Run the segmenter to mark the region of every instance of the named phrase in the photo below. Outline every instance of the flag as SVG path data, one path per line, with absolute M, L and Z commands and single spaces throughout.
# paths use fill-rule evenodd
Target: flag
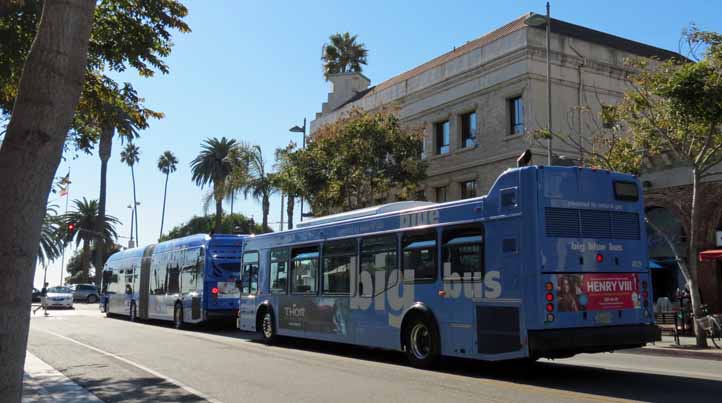
M 59 190 L 59 196 L 62 197 L 67 196 L 69 192 L 69 186 L 71 182 L 69 178 L 70 172 L 66 175 L 66 176 L 62 177 L 58 183 L 60 189 Z

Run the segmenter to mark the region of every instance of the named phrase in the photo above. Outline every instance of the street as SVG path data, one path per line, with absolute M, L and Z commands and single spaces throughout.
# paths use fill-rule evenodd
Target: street
M 76 304 L 74 310 L 52 310 L 49 317 L 33 316 L 27 350 L 105 401 L 155 401 L 280 402 L 284 401 L 333 402 L 403 401 L 506 402 L 610 401 L 631 400 L 662 402 L 703 401 L 718 402 L 722 392 L 722 362 L 621 353 L 577 356 L 571 359 L 540 362 L 523 371 L 518 364 L 509 365 L 489 364 L 459 360 L 445 360 L 438 371 L 423 371 L 408 367 L 402 354 L 341 345 L 286 339 L 271 347 L 253 340 L 253 336 L 230 328 L 200 329 L 177 331 L 168 325 L 156 323 L 133 323 L 123 319 L 107 318 L 98 312 L 97 305 Z

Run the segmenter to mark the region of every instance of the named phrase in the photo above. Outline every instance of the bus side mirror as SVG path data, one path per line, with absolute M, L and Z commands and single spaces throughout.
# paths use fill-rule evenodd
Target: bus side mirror
M 238 289 L 242 289 L 242 280 L 238 279 L 240 280 L 236 280 L 235 284 Z

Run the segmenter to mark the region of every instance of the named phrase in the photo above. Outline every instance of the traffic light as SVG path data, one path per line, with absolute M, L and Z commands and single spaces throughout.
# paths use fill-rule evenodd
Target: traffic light
M 76 226 L 75 223 L 68 223 L 67 225 L 67 229 L 69 234 L 73 234 L 75 230 Z

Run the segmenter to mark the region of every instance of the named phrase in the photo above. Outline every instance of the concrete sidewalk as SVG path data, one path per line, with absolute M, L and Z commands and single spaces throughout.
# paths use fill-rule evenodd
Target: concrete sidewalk
M 84 402 L 102 402 L 101 400 L 50 366 L 28 351 L 27 350 L 24 370 L 23 391 L 22 403 L 38 403 L 61 402 L 65 403 Z
M 689 358 L 712 360 L 718 361 L 722 361 L 722 349 L 716 349 L 708 339 L 708 349 L 701 349 L 695 346 L 696 341 L 694 337 L 680 337 L 680 345 L 676 344 L 672 336 L 663 336 L 661 341 L 654 344 L 650 344 L 642 348 L 618 351 L 621 353 L 643 354 Z

